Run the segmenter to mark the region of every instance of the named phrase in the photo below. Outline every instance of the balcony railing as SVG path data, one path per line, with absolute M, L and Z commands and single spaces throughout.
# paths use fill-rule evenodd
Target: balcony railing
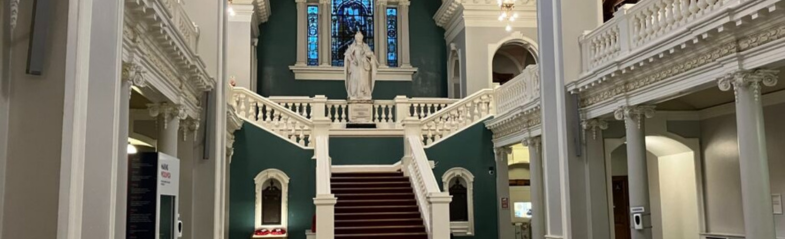
M 628 53 L 646 49 L 650 45 L 666 40 L 671 33 L 686 31 L 690 25 L 700 24 L 700 20 L 723 11 L 732 1 L 728 0 L 645 0 L 635 5 L 629 4 L 619 9 L 613 18 L 598 28 L 580 38 L 583 61 L 583 73 L 589 73 L 601 68 L 613 62 L 620 57 L 628 55 Z

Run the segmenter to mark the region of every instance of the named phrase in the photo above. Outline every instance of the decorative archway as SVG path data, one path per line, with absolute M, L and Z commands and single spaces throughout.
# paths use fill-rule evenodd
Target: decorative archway
M 509 46 L 517 46 L 523 48 L 527 54 L 531 55 L 534 61 L 533 64 L 537 64 L 539 58 L 538 55 L 538 47 L 536 41 L 530 38 L 525 36 L 520 32 L 516 31 L 496 43 L 488 44 L 488 61 L 487 65 L 489 86 L 493 85 L 494 81 L 494 59 L 502 47 Z M 511 59 L 512 64 L 525 64 L 516 59 L 509 54 L 500 53 L 507 59 Z M 525 68 L 525 65 L 515 66 L 521 70 Z M 514 74 L 513 77 L 518 74 Z
M 457 49 L 456 45 L 452 42 L 450 45 L 450 52 L 448 60 L 448 98 L 463 98 L 463 91 L 462 68 L 461 49 Z

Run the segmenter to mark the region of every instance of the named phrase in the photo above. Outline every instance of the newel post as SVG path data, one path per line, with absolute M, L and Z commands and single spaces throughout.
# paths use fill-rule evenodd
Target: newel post
M 314 203 L 316 207 L 316 215 L 317 219 L 316 226 L 316 239 L 334 239 L 335 235 L 334 230 L 334 208 L 337 202 L 337 198 L 332 194 L 324 194 L 318 195 L 314 199 Z
M 428 200 L 430 204 L 431 212 L 431 231 L 433 239 L 446 239 L 450 238 L 450 219 L 449 214 L 450 212 L 449 207 L 452 197 L 448 192 L 440 192 L 436 193 L 432 193 L 428 196 Z
M 314 116 L 313 121 L 313 135 L 312 140 L 315 140 L 314 147 L 314 158 L 316 159 L 317 195 L 313 200 L 316 207 L 316 239 L 334 239 L 334 209 L 337 199 L 331 192 L 330 187 L 331 164 L 329 154 L 329 138 L 331 121 L 322 114 Z
M 398 128 L 402 127 L 403 123 L 404 120 L 410 116 L 410 107 L 409 100 L 406 96 L 400 95 L 399 95 L 394 98 L 395 108 L 396 109 L 395 116 L 396 128 Z
M 327 97 L 324 95 L 317 95 L 313 97 L 313 100 L 311 104 L 311 117 L 314 119 L 325 118 L 327 117 L 326 112 L 326 107 Z
M 413 159 L 413 155 L 412 146 L 410 145 L 409 138 L 410 136 L 417 137 L 419 140 L 422 136 L 421 129 L 421 122 L 419 118 L 413 117 L 407 117 L 402 122 L 404 129 L 404 155 L 402 159 L 402 171 L 404 175 L 409 176 L 408 170 L 408 166 L 412 163 Z
M 635 4 L 625 4 L 618 10 L 614 13 L 614 17 L 618 19 L 617 21 L 618 31 L 618 40 L 617 44 L 619 44 L 620 54 L 618 55 L 624 55 L 630 51 L 632 42 L 631 32 L 632 28 L 632 23 L 631 19 L 633 16 L 626 13 Z

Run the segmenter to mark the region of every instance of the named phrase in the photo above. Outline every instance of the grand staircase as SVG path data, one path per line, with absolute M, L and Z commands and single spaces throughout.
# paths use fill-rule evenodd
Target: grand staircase
M 404 176 L 402 172 L 381 172 L 377 173 L 332 173 L 331 182 L 332 191 L 338 200 L 335 209 L 335 239 L 361 238 L 382 239 L 427 239 L 428 237 L 409 178 Z

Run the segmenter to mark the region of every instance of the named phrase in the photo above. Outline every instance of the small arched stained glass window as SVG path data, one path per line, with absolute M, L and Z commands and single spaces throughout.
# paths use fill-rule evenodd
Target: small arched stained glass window
M 455 179 L 452 185 L 449 189 L 449 193 L 452 197 L 452 201 L 450 203 L 450 221 L 468 221 L 468 210 L 467 191 L 466 187 L 460 178 L 455 178 Z

